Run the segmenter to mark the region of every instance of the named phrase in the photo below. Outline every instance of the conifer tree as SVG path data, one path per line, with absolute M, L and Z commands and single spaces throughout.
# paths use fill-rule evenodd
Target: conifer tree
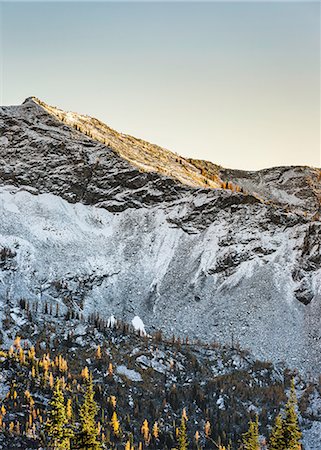
M 49 384 L 50 388 L 53 388 L 54 386 L 54 378 L 52 372 L 50 372 L 49 377 Z
M 246 450 L 260 450 L 259 436 L 258 423 L 258 417 L 257 415 L 255 421 L 250 421 L 248 431 L 242 435 L 243 448 Z
M 113 375 L 113 365 L 110 361 L 108 368 L 108 374 L 111 378 Z
M 29 350 L 28 351 L 28 359 L 32 362 L 34 361 L 35 357 L 35 350 L 34 346 L 31 346 Z
M 60 380 L 57 380 L 50 405 L 50 409 L 48 415 L 48 419 L 46 423 L 46 431 L 49 438 L 48 448 L 56 450 L 70 450 L 70 440 L 73 436 L 72 429 L 68 425 L 68 420 L 66 414 L 66 410 L 64 402 L 64 397 L 61 388 L 60 384 Z
M 155 422 L 152 429 L 152 434 L 154 438 L 155 439 L 157 440 L 159 436 L 159 427 L 157 422 Z
M 300 441 L 302 434 L 299 428 L 298 419 L 296 411 L 297 401 L 295 390 L 294 379 L 292 379 L 291 386 L 290 396 L 285 408 L 285 416 L 283 422 L 283 431 L 285 446 L 286 450 L 297 450 L 301 449 L 301 445 Z
M 211 425 L 209 421 L 206 421 L 204 428 L 204 430 L 206 438 L 208 438 L 211 434 Z
M 82 378 L 87 381 L 89 380 L 89 371 L 87 365 L 83 370 L 82 368 L 81 374 Z
M 141 432 L 144 438 L 145 444 L 148 444 L 150 439 L 150 435 L 149 426 L 147 419 L 145 419 L 141 427 Z
M 99 344 L 98 347 L 97 346 L 95 357 L 96 355 L 96 359 L 100 360 L 102 357 L 101 348 Z
M 114 411 L 112 417 L 111 421 L 111 425 L 113 430 L 114 435 L 117 437 L 119 436 L 120 432 L 120 425 L 118 420 L 116 411 Z
M 181 419 L 181 422 L 179 430 L 178 438 L 179 450 L 187 450 L 188 448 L 187 434 L 186 419 L 186 414 L 183 412 Z
M 129 440 L 128 440 L 125 445 L 125 450 L 132 450 L 134 448 L 131 444 Z
M 108 399 L 108 401 L 114 410 L 116 408 L 117 400 L 115 396 L 111 395 Z
M 14 342 L 14 346 L 17 350 L 18 349 L 21 347 L 21 337 L 17 336 L 16 335 Z
M 199 446 L 200 445 L 198 445 L 200 437 L 200 436 L 198 429 L 195 433 L 194 437 L 195 443 L 197 447 L 198 450 Z
M 70 399 L 67 400 L 66 409 L 66 415 L 68 420 L 71 421 L 73 417 L 72 402 L 72 400 Z
M 284 439 L 283 420 L 281 414 L 280 414 L 275 418 L 275 423 L 272 429 L 269 441 L 269 450 L 283 450 L 286 448 Z
M 100 443 L 98 439 L 99 430 L 95 420 L 98 410 L 97 404 L 94 399 L 94 392 L 93 387 L 92 374 L 90 373 L 88 378 L 84 401 L 80 409 L 79 416 L 80 414 L 80 429 L 76 437 L 76 447 L 85 450 L 85 449 L 92 450 L 98 450 L 102 448 Z

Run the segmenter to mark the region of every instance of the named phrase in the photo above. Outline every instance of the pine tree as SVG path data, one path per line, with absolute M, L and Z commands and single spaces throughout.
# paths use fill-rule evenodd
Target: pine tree
M 258 417 L 257 415 L 255 421 L 250 421 L 248 431 L 242 435 L 243 447 L 246 450 L 260 450 L 259 436 L 258 423 Z
M 14 342 L 14 344 L 13 344 L 16 349 L 19 349 L 21 346 L 21 337 L 17 336 L 16 335 Z
M 68 420 L 71 421 L 73 417 L 72 402 L 72 400 L 70 399 L 67 400 L 66 409 L 66 415 Z
M 292 379 L 291 386 L 290 396 L 285 408 L 285 416 L 283 422 L 283 430 L 285 446 L 286 450 L 301 450 L 301 445 L 300 441 L 302 434 L 299 428 L 298 419 L 296 411 L 297 401 L 295 390 L 294 379 Z
M 188 448 L 187 434 L 186 419 L 186 413 L 183 412 L 181 419 L 181 422 L 179 430 L 178 438 L 179 450 L 187 450 Z
M 148 444 L 150 439 L 150 435 L 149 426 L 147 419 L 145 419 L 141 427 L 141 432 L 144 438 L 145 444 Z
M 50 410 L 48 414 L 48 419 L 45 426 L 48 437 L 49 437 L 48 448 L 56 450 L 70 450 L 70 440 L 73 436 L 72 429 L 68 425 L 68 420 L 66 414 L 66 410 L 64 402 L 64 397 L 61 388 L 60 384 L 60 380 L 58 380 L 55 385 L 55 387 L 50 405 Z
M 93 387 L 92 374 L 90 373 L 88 378 L 84 401 L 80 409 L 79 416 L 80 414 L 80 429 L 76 437 L 76 447 L 85 450 L 85 449 L 92 450 L 98 450 L 102 448 L 100 443 L 98 439 L 98 427 L 95 420 L 98 410 L 97 404 L 94 399 L 94 392 Z
M 87 365 L 86 367 L 82 369 L 81 374 L 82 378 L 87 381 L 89 380 L 89 371 Z
M 99 344 L 98 347 L 97 346 L 95 357 L 96 355 L 96 359 L 100 360 L 102 357 L 101 348 Z
M 269 450 L 286 450 L 284 438 L 283 421 L 281 414 L 280 414 L 275 418 L 275 423 L 272 429 L 269 441 Z
M 114 410 L 116 407 L 117 401 L 116 396 L 111 395 L 108 399 L 109 404 L 111 405 Z
M 49 384 L 50 388 L 53 388 L 54 384 L 54 378 L 52 372 L 50 372 L 49 377 Z
M 152 429 L 152 434 L 154 438 L 155 439 L 157 440 L 159 436 L 159 427 L 157 422 L 155 422 Z
M 204 428 L 204 430 L 206 438 L 210 438 L 209 437 L 211 434 L 211 425 L 209 421 L 206 421 Z
M 118 420 L 116 411 L 114 411 L 112 417 L 111 422 L 111 424 L 113 431 L 114 434 L 117 438 L 120 434 L 120 425 Z

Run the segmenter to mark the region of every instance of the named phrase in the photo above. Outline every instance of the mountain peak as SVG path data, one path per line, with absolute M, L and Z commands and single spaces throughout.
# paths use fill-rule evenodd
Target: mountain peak
M 22 104 L 26 104 L 30 102 L 34 102 L 37 103 L 41 101 L 35 96 L 30 96 L 28 97 L 24 100 Z
M 187 159 L 159 146 L 123 133 L 118 132 L 97 119 L 89 116 L 63 110 L 49 105 L 35 97 L 28 97 L 24 103 L 33 102 L 40 106 L 47 112 L 60 121 L 95 140 L 104 144 L 141 171 L 148 172 L 156 172 L 162 175 L 178 180 L 179 182 L 188 186 L 207 188 L 218 188 L 222 187 L 222 182 L 217 174 L 212 174 L 209 177 L 202 169 L 197 167 Z

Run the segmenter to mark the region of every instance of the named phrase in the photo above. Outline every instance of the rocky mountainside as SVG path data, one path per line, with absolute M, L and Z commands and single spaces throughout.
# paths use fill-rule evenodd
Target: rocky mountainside
M 21 106 L 0 107 L 0 314 L 3 343 L 8 343 L 23 324 L 17 308 L 22 300 L 60 310 L 60 314 L 77 313 L 87 316 L 96 312 L 104 317 L 115 316 L 127 321 L 139 315 L 148 333 L 161 328 L 166 335 L 188 336 L 190 340 L 217 341 L 224 343 L 238 342 L 243 348 L 250 349 L 256 357 L 278 362 L 282 361 L 306 375 L 320 373 L 321 325 L 321 270 L 320 169 L 305 167 L 282 167 L 253 172 L 228 170 L 208 162 L 184 159 L 164 149 L 116 132 L 95 119 L 73 113 L 66 113 L 30 97 Z

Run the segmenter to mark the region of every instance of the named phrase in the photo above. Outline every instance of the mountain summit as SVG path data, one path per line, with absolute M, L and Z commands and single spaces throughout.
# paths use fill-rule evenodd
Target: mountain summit
M 200 187 L 210 187 L 214 188 L 221 187 L 222 183 L 218 175 L 213 173 L 211 177 L 204 171 L 200 169 L 186 159 L 165 149 L 158 146 L 125 134 L 117 132 L 100 121 L 91 117 L 70 112 L 66 112 L 60 109 L 48 105 L 35 97 L 31 97 L 24 102 L 26 103 L 33 102 L 37 104 L 50 114 L 67 125 L 97 141 L 102 143 L 131 164 L 144 172 L 156 172 L 165 176 L 171 177 L 189 186 Z
M 307 373 L 320 371 L 321 329 L 320 301 L 321 275 L 320 169 L 305 167 L 281 167 L 252 172 L 225 169 L 209 162 L 184 158 L 147 142 L 116 132 L 96 119 L 51 107 L 32 96 L 21 105 L 0 108 L 0 252 L 2 340 L 6 343 L 26 325 L 25 312 L 20 310 L 21 300 L 27 301 L 34 314 L 33 324 L 45 320 L 44 311 L 59 309 L 63 316 L 98 314 L 105 319 L 112 315 L 130 322 L 136 315 L 142 319 L 147 332 L 161 328 L 165 334 L 225 343 L 238 342 L 258 357 L 286 363 Z

